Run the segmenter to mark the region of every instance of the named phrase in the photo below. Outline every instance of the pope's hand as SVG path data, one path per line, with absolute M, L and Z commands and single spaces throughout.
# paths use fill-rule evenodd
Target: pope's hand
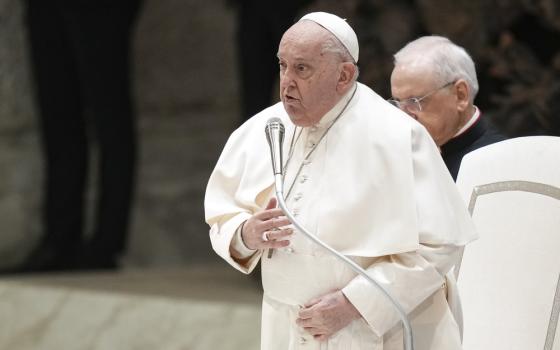
M 343 328 L 350 324 L 353 320 L 362 317 L 357 309 L 353 306 L 342 292 L 339 290 L 325 295 L 319 298 L 314 299 L 307 303 L 299 312 L 299 317 L 296 321 L 297 324 L 319 341 L 324 341 Z
M 279 248 L 288 246 L 290 242 L 289 237 L 293 232 L 293 228 L 281 228 L 291 224 L 291 223 L 280 208 L 276 208 L 276 198 L 272 198 L 263 211 L 257 213 L 247 220 L 243 226 L 241 234 L 244 244 L 251 249 L 260 249 Z

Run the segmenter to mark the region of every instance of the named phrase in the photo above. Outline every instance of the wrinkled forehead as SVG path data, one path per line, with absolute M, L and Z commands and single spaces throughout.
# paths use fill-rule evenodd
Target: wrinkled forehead
M 435 83 L 433 75 L 425 69 L 418 67 L 414 65 L 410 66 L 406 64 L 399 64 L 394 69 L 391 75 L 391 89 L 392 97 L 402 100 L 413 97 L 419 97 L 435 87 L 437 84 Z
M 423 59 L 419 58 L 420 59 L 401 62 L 394 67 L 391 77 L 392 85 L 395 81 L 404 82 L 408 82 L 415 85 L 420 85 L 419 88 L 430 87 L 435 84 L 436 84 L 437 80 L 435 76 L 433 68 Z

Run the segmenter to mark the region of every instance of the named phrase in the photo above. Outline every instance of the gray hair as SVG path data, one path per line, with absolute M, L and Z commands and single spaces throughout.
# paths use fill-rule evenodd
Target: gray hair
M 355 63 L 352 57 L 345 46 L 332 34 L 328 32 L 328 35 L 322 46 L 322 53 L 328 52 L 339 56 L 342 62 L 350 62 Z
M 332 34 L 329 32 L 327 37 L 323 44 L 322 43 L 321 53 L 329 53 L 338 56 L 341 62 L 349 62 L 355 65 L 356 69 L 356 73 L 352 80 L 356 81 L 359 75 L 359 70 L 357 65 L 353 58 L 346 47 Z
M 433 35 L 421 37 L 409 43 L 400 50 L 394 56 L 394 65 L 407 64 L 414 63 L 424 67 L 432 72 L 437 83 L 441 85 L 461 79 L 464 79 L 467 83 L 471 92 L 470 97 L 471 104 L 473 102 L 479 88 L 474 62 L 465 49 L 455 44 L 447 38 Z

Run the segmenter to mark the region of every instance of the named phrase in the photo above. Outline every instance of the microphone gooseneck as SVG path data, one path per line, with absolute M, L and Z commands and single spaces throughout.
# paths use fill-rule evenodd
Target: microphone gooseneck
M 276 196 L 279 206 L 295 227 L 309 239 L 318 245 L 322 247 L 351 267 L 355 272 L 363 277 L 380 291 L 391 303 L 398 313 L 404 327 L 403 338 L 404 346 L 405 350 L 414 350 L 412 329 L 406 313 L 398 301 L 392 297 L 388 290 L 371 277 L 365 270 L 353 261 L 322 241 L 302 226 L 297 220 L 288 208 L 284 200 L 283 187 L 283 170 L 282 147 L 284 136 L 284 126 L 282 122 L 279 118 L 270 118 L 267 122 L 265 129 L 267 139 L 270 149 L 273 170 L 275 181 L 275 188 Z
M 283 151 L 282 147 L 284 139 L 285 128 L 282 122 L 279 118 L 270 118 L 267 122 L 265 129 L 266 136 L 270 149 L 272 163 L 272 167 L 275 180 L 275 189 L 280 188 L 283 192 Z

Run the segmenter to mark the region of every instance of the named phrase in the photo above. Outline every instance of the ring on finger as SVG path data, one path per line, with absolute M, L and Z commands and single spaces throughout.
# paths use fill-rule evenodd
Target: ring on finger
M 265 242 L 269 241 L 268 234 L 268 232 L 266 231 L 264 232 L 263 232 L 262 236 L 262 240 Z

